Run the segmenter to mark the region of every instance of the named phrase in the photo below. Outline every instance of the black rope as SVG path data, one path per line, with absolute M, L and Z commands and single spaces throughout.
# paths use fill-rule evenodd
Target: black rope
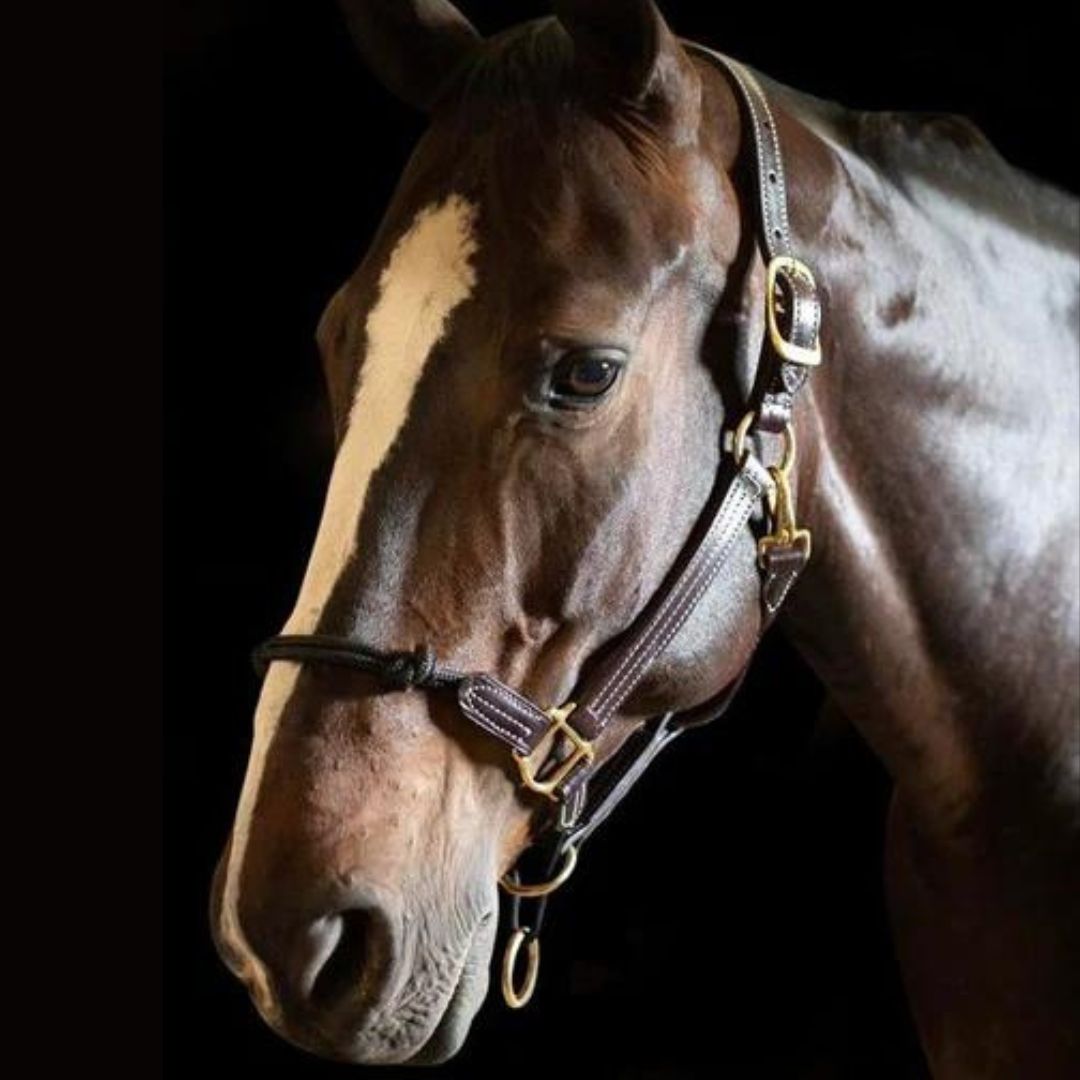
M 270 663 L 278 660 L 287 661 L 324 663 L 347 667 L 376 677 L 388 688 L 402 690 L 414 688 L 453 688 L 465 678 L 463 674 L 438 663 L 432 649 L 425 644 L 410 652 L 374 650 L 349 639 L 325 635 L 281 635 L 264 642 L 253 651 L 252 660 L 257 674 L 263 678 Z

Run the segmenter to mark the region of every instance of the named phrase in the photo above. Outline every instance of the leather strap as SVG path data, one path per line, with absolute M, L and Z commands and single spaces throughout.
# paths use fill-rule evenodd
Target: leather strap
M 759 238 L 768 260 L 792 253 L 790 224 L 788 215 L 786 178 L 776 125 L 770 106 L 762 88 L 751 72 L 740 62 L 692 41 L 683 41 L 684 47 L 720 67 L 737 84 L 739 98 L 750 126 L 755 155 L 757 200 L 760 223 Z
M 767 303 L 775 306 L 778 336 L 786 344 L 779 349 L 772 333 L 766 332 L 752 398 L 755 402 L 756 419 L 752 430 L 778 434 L 790 423 L 795 395 L 804 384 L 815 362 L 791 360 L 791 356 L 810 356 L 817 350 L 821 316 L 815 283 L 803 264 L 794 259 L 788 208 L 787 185 L 776 122 L 766 95 L 754 75 L 741 63 L 698 44 L 686 41 L 683 46 L 720 67 L 735 83 L 754 146 L 758 213 L 760 220 L 760 240 L 767 264 L 775 264 L 775 278 L 767 287 L 779 291 L 780 297 L 767 297 Z
M 573 726 L 589 739 L 600 736 L 612 718 L 685 623 L 717 576 L 736 538 L 745 535 L 747 523 L 772 485 L 769 476 L 756 457 L 750 454 L 728 482 L 721 478 L 719 486 L 726 489 L 705 534 L 697 544 L 691 539 L 688 559 L 684 549 L 683 564 L 672 582 L 661 587 L 633 628 L 628 638 L 585 683 L 578 694 Z
M 529 699 L 518 693 L 496 678 L 487 674 L 477 674 L 464 679 L 458 687 L 458 703 L 463 714 L 483 730 L 507 743 L 519 754 L 526 755 L 535 751 L 551 727 L 551 718 Z
M 571 793 L 577 798 L 568 798 L 556 826 L 558 854 L 563 854 L 568 847 L 579 847 L 613 811 L 659 753 L 684 732 L 719 720 L 728 710 L 742 686 L 753 658 L 753 654 L 732 683 L 709 701 L 686 711 L 667 714 L 635 730 L 611 759 L 603 764 L 588 785 L 580 784 Z M 759 640 L 773 622 L 783 595 L 774 606 L 766 602 L 772 578 L 783 582 L 784 595 L 806 563 L 805 553 L 799 550 L 795 559 L 785 559 L 786 552 L 778 550 L 769 556 L 777 562 L 776 568 L 767 568 L 763 590 L 763 614 Z
M 762 567 L 765 572 L 762 587 L 762 597 L 763 613 L 767 626 L 778 612 L 789 591 L 808 562 L 809 552 L 805 546 L 797 544 L 775 546 L 760 556 Z
M 597 669 L 581 682 L 573 698 L 577 705 L 569 720 L 576 731 L 590 743 L 599 737 L 619 708 L 691 614 L 716 577 L 735 539 L 745 533 L 747 523 L 771 483 L 766 471 L 752 455 L 729 477 L 722 476 L 717 493 L 708 505 L 698 528 L 699 539 L 692 537 L 671 574 L 624 637 Z M 551 729 L 551 719 L 543 709 L 487 674 L 467 677 L 458 688 L 458 700 L 463 713 L 475 723 L 523 753 L 532 753 Z M 591 766 L 584 762 L 563 781 L 562 794 L 571 792 Z

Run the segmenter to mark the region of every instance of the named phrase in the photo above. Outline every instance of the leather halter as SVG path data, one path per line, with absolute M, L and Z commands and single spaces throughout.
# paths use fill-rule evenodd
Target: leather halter
M 681 732 L 722 716 L 741 684 L 747 668 L 717 697 L 686 712 L 665 714 L 638 727 L 611 757 L 601 763 L 597 742 L 629 696 L 688 619 L 764 502 L 770 532 L 758 540 L 763 634 L 810 556 L 810 533 L 797 527 L 789 478 L 796 448 L 791 419 L 794 397 L 820 359 L 820 305 L 812 272 L 792 254 L 785 179 L 778 135 L 768 101 L 756 79 L 742 64 L 689 41 L 685 47 L 719 66 L 734 82 L 752 135 L 758 196 L 759 240 L 767 260 L 766 329 L 745 416 L 724 444 L 716 484 L 695 528 L 663 583 L 605 658 L 580 680 L 569 702 L 546 709 L 488 673 L 463 673 L 441 664 L 427 646 L 410 653 L 374 650 L 352 639 L 313 634 L 275 636 L 257 648 L 253 657 L 260 674 L 275 660 L 345 666 L 376 677 L 390 688 L 455 692 L 462 716 L 509 747 L 525 787 L 552 800 L 556 812 L 545 837 L 547 872 L 543 882 L 526 886 L 514 871 L 500 882 L 513 897 L 512 932 L 503 961 L 503 995 L 513 1008 L 526 1004 L 535 987 L 539 958 L 539 933 L 547 897 L 571 875 L 581 845 L 604 821 L 659 752 Z M 777 466 L 765 467 L 749 441 L 761 433 L 783 437 L 783 458 Z M 522 947 L 528 949 L 524 986 L 515 984 L 515 963 Z M 522 919 L 522 900 L 538 902 L 530 920 Z

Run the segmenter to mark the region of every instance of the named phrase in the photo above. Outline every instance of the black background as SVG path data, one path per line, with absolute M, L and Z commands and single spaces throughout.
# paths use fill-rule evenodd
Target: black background
M 331 458 L 330 428 L 313 341 L 315 323 L 330 294 L 358 263 L 424 121 L 376 85 L 356 59 L 334 5 L 200 0 L 166 8 L 166 709 L 167 713 L 166 1014 L 169 1075 L 186 1078 L 204 1070 L 302 1078 L 345 1074 L 344 1068 L 306 1056 L 272 1035 L 211 951 L 206 913 L 209 879 L 230 823 L 244 770 L 257 687 L 246 660 L 250 645 L 280 626 L 293 601 L 316 525 Z M 723 725 L 678 742 L 589 848 L 572 885 L 556 898 L 546 934 L 540 991 L 530 1009 L 510 1014 L 494 988 L 461 1055 L 441 1071 L 447 1077 L 582 1075 L 625 1078 L 912 1077 L 924 1075 L 889 945 L 880 877 L 881 835 L 890 784 L 881 768 L 851 731 L 814 732 L 822 689 L 776 634 L 763 648 L 742 698 Z M 780 6 L 669 2 L 663 6 L 673 29 L 749 62 L 784 83 L 855 107 L 955 111 L 974 119 L 1010 161 L 1076 191 L 1071 65 L 1076 25 L 1041 13 L 1037 24 L 943 22 L 944 10 L 864 8 L 856 19 L 809 7 L 798 20 Z M 485 33 L 546 11 L 543 3 L 471 3 L 462 7 Z M 182 645 L 198 641 L 198 663 Z

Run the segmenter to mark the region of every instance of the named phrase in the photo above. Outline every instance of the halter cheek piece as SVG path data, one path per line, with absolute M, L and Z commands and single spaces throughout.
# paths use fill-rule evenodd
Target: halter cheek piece
M 580 681 L 571 701 L 545 709 L 489 674 L 466 674 L 442 665 L 428 647 L 411 652 L 382 652 L 349 639 L 319 635 L 286 635 L 272 638 L 255 650 L 254 661 L 261 674 L 273 660 L 341 665 L 369 674 L 391 688 L 456 692 L 461 713 L 482 730 L 508 745 L 523 786 L 554 803 L 553 821 L 540 843 L 547 847 L 544 881 L 522 884 L 515 869 L 500 881 L 512 898 L 512 932 L 503 958 L 503 995 L 511 1008 L 525 1005 L 535 989 L 539 963 L 539 936 L 547 897 L 571 876 L 582 844 L 610 814 L 655 757 L 679 733 L 722 716 L 741 684 L 746 668 L 719 696 L 686 712 L 665 714 L 638 727 L 611 757 L 600 763 L 596 744 L 615 715 L 689 617 L 718 574 L 736 540 L 744 535 L 757 508 L 765 504 L 770 531 L 758 540 L 763 634 L 810 556 L 810 533 L 797 526 L 790 477 L 797 451 L 791 420 L 794 397 L 821 358 L 819 339 L 820 305 L 812 272 L 792 254 L 784 173 L 775 124 L 765 94 L 752 74 L 740 64 L 691 42 L 686 47 L 720 66 L 733 81 L 745 111 L 754 149 L 761 245 L 767 258 L 766 328 L 748 410 L 734 432 L 725 438 L 716 484 L 698 522 L 668 576 L 610 653 Z M 781 463 L 767 468 L 754 453 L 749 439 L 763 433 L 783 438 Z M 524 980 L 517 982 L 515 969 L 522 947 L 526 952 Z M 522 901 L 536 902 L 531 918 L 523 919 Z

